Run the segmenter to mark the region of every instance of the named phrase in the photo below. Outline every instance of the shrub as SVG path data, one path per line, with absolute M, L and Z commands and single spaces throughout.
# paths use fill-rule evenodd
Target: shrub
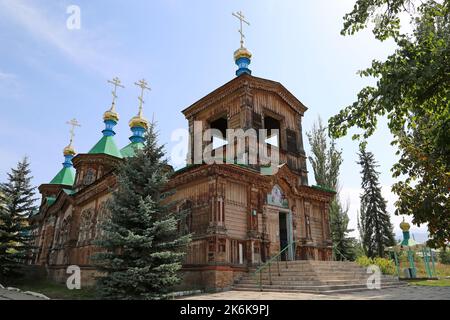
M 449 263 L 450 265 L 450 250 L 441 249 L 441 250 L 439 254 L 439 259 L 440 263 L 448 265 Z
M 394 261 L 389 259 L 377 257 L 373 259 L 366 256 L 361 256 L 356 259 L 356 263 L 361 266 L 366 267 L 370 265 L 375 265 L 379 267 L 382 274 L 388 274 L 392 275 L 396 274 L 396 267 Z

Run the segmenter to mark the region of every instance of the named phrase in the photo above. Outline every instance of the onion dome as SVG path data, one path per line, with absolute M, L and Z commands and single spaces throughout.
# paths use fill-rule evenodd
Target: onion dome
M 119 116 L 117 112 L 115 110 L 115 105 L 113 104 L 111 108 L 105 112 L 103 116 L 103 120 L 105 121 L 109 120 L 117 122 L 119 121 Z
M 236 75 L 239 76 L 243 74 L 247 74 L 251 75 L 252 72 L 249 68 L 251 61 L 252 54 L 249 50 L 242 46 L 239 49 L 234 52 L 234 57 L 235 63 L 238 67 L 238 70 L 236 71 Z
M 403 221 L 400 224 L 400 229 L 404 232 L 408 232 L 410 229 L 410 224 L 406 222 L 405 221 L 403 217 Z
M 63 151 L 64 156 L 72 155 L 73 157 L 76 153 L 75 150 L 72 145 L 73 144 L 70 144 L 64 148 Z
M 142 116 L 142 112 L 139 113 L 139 114 L 135 116 L 129 121 L 129 125 L 132 131 L 134 127 L 138 127 L 143 128 L 146 130 L 148 127 L 148 120 L 146 119 Z

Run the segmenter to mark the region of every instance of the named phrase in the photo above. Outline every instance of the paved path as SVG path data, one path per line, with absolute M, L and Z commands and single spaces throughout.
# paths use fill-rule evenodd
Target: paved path
M 44 300 L 44 298 L 34 296 L 30 294 L 27 294 L 23 292 L 14 291 L 0 288 L 0 301 L 3 300 Z
M 231 291 L 180 298 L 188 300 L 450 300 L 450 287 L 437 287 L 415 286 L 403 286 L 405 287 L 390 288 L 379 290 L 369 290 L 349 293 L 329 294 L 288 293 L 270 292 Z

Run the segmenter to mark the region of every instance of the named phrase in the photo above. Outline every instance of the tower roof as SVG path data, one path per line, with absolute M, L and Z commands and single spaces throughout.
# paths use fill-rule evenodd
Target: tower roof
M 56 184 L 69 186 L 73 186 L 73 185 L 75 181 L 75 175 L 73 170 L 72 167 L 63 167 L 57 174 L 50 182 L 50 184 Z
M 131 157 L 135 155 L 136 150 L 139 150 L 143 148 L 144 144 L 141 142 L 132 142 L 120 150 L 120 152 L 124 158 Z
M 122 155 L 117 146 L 114 140 L 113 136 L 106 136 L 104 135 L 97 143 L 88 153 L 91 154 L 105 154 L 113 156 L 120 158 L 122 158 Z

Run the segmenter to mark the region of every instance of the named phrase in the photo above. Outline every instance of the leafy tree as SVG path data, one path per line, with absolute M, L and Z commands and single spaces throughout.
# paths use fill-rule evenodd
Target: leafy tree
M 439 259 L 440 263 L 450 265 L 450 254 L 449 250 L 445 247 L 443 248 L 441 248 L 441 250 L 439 254 Z
M 313 168 L 316 184 L 330 189 L 337 190 L 338 188 L 338 180 L 340 167 L 343 161 L 341 153 L 336 148 L 336 143 L 332 140 L 328 147 L 327 130 L 323 125 L 321 118 L 319 117 L 316 123 L 313 124 L 312 132 L 307 132 L 307 136 L 311 147 L 312 156 L 308 157 Z
M 350 35 L 366 27 L 370 21 L 375 23 L 373 30 L 375 37 L 382 41 L 392 37 L 398 47 L 384 62 L 374 60 L 371 67 L 360 72 L 361 76 L 378 78 L 376 85 L 363 88 L 359 93 L 356 101 L 329 120 L 330 133 L 335 138 L 345 136 L 351 127 L 359 127 L 364 133 L 353 135 L 354 139 L 367 138 L 376 130 L 378 118 L 387 116 L 389 128 L 394 137 L 392 144 L 398 146 L 399 160 L 392 169 L 394 178 L 405 177 L 403 181 L 399 181 L 393 185 L 392 189 L 398 196 L 396 214 L 407 214 L 413 216 L 413 223 L 418 224 L 427 223 L 431 239 L 428 243 L 436 247 L 441 247 L 450 241 L 450 146 L 448 142 L 450 130 L 450 0 L 439 1 L 429 0 L 357 0 L 353 11 L 346 15 L 342 34 Z M 412 33 L 402 33 L 400 27 L 400 13 L 408 13 L 411 18 Z
M 18 162 L 17 167 L 7 174 L 8 182 L 0 184 L 0 278 L 16 277 L 21 275 L 21 270 L 29 255 L 31 248 L 31 239 L 30 228 L 27 220 L 30 215 L 36 208 L 34 204 L 34 187 L 31 186 L 31 179 L 28 159 L 25 157 L 22 161 Z
M 314 123 L 312 131 L 307 133 L 313 156 L 309 156 L 309 160 L 312 165 L 315 177 L 316 183 L 317 184 L 330 189 L 338 191 L 338 182 L 340 166 L 342 163 L 342 158 L 341 153 L 336 148 L 334 141 L 332 141 L 329 146 L 326 131 L 319 116 L 317 123 Z M 331 236 L 333 243 L 333 249 L 335 257 L 340 260 L 346 259 L 353 260 L 355 256 L 354 251 L 354 238 L 348 237 L 348 233 L 354 231 L 348 228 L 349 219 L 348 216 L 348 208 L 344 209 L 337 194 L 334 200 L 331 202 L 329 211 Z
M 97 254 L 94 259 L 99 271 L 103 272 L 105 276 L 98 279 L 97 287 L 100 297 L 106 299 L 162 299 L 166 297 L 172 287 L 180 281 L 178 275 L 186 248 L 190 240 L 190 235 L 181 235 L 178 231 L 178 223 L 180 219 L 180 214 L 171 209 L 170 204 L 166 204 L 163 199 L 165 195 L 162 191 L 168 179 L 170 171 L 164 158 L 163 146 L 157 146 L 157 138 L 152 124 L 150 125 L 143 148 L 135 150 L 135 156 L 127 158 L 119 168 L 117 173 L 118 189 L 114 194 L 110 206 L 111 218 L 104 223 L 105 234 L 103 239 L 98 240 L 97 244 L 106 250 Z
M 367 256 L 372 257 L 377 256 L 384 257 L 384 247 L 395 245 L 395 240 L 393 231 L 393 227 L 386 209 L 386 202 L 382 196 L 378 178 L 379 174 L 375 169 L 377 166 L 374 156 L 371 152 L 367 152 L 365 148 L 361 148 L 359 155 L 360 159 L 358 163 L 362 166 L 362 181 L 361 185 L 364 192 L 360 195 L 361 203 L 359 228 L 361 228 L 362 243 Z

